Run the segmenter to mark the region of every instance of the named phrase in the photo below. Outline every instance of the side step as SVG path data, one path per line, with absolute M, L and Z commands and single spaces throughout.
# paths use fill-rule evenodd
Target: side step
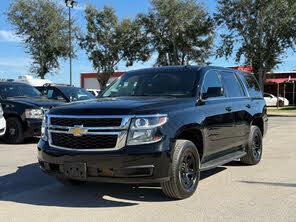
M 201 165 L 200 171 L 203 171 L 215 168 L 216 167 L 227 163 L 230 162 L 235 159 L 238 159 L 246 155 L 246 152 L 242 151 L 237 151 L 226 155 L 213 160 L 207 162 L 202 164 Z

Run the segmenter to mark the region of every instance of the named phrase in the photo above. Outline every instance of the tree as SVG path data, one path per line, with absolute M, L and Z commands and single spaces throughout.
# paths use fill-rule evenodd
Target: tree
M 157 52 L 158 55 L 157 60 L 155 65 L 185 65 L 188 63 L 193 61 L 200 64 L 206 63 L 206 59 L 211 55 L 211 50 L 213 46 L 214 34 L 214 24 L 213 20 L 203 6 L 204 5 L 197 4 L 195 0 L 151 0 L 152 8 L 150 8 L 148 14 L 139 14 L 137 19 L 143 24 L 145 31 L 149 37 L 149 39 L 151 50 Z
M 109 79 L 112 75 L 120 62 L 124 61 L 126 66 L 132 66 L 135 61 L 147 61 L 150 56 L 148 45 L 148 40 L 141 30 L 141 26 L 137 21 L 126 18 L 120 21 L 116 15 L 114 9 L 110 7 L 104 6 L 104 9 L 100 11 L 95 7 L 89 4 L 85 10 L 87 25 L 87 33 L 79 38 L 81 48 L 86 50 L 89 60 L 91 61 L 94 68 L 97 72 L 102 74 L 97 77 L 99 82 L 103 89 L 104 89 Z
M 226 27 L 227 32 L 221 34 L 222 43 L 221 44 L 217 51 L 217 55 L 220 57 L 230 58 L 235 50 L 237 64 L 243 57 L 245 64 L 251 65 L 254 73 L 259 81 L 260 85 L 264 90 L 264 80 L 267 72 L 275 67 L 282 62 L 281 56 L 285 53 L 286 49 L 291 48 L 295 45 L 296 31 L 296 23 L 295 19 L 296 15 L 296 0 L 219 0 L 218 3 L 217 13 L 214 14 L 215 19 L 220 27 Z
M 31 71 L 43 79 L 49 73 L 53 73 L 55 69 L 59 68 L 59 58 L 65 58 L 69 55 L 68 22 L 64 8 L 56 2 L 48 0 L 13 0 L 13 2 L 10 6 L 7 14 L 9 22 L 15 26 L 17 35 L 20 36 L 27 49 L 27 52 L 32 56 L 33 62 L 31 66 Z M 74 32 L 78 29 L 74 27 Z

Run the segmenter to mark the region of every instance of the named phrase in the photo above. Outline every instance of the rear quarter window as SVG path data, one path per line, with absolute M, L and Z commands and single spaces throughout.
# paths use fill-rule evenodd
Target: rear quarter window
M 242 77 L 247 87 L 249 94 L 250 97 L 254 97 L 256 98 L 261 97 L 259 98 L 263 97 L 263 94 L 255 77 L 254 74 L 246 73 L 242 73 L 240 76 Z

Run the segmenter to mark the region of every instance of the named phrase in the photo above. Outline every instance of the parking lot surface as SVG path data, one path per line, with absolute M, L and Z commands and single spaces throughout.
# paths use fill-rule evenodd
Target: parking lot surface
M 171 200 L 163 196 L 159 186 L 145 186 L 135 187 L 131 185 L 92 183 L 83 186 L 73 187 L 65 187 L 57 182 L 54 177 L 43 174 L 40 170 L 37 163 L 37 139 L 27 141 L 25 145 L 7 145 L 0 142 L 0 221 L 91 221 L 209 221 L 296 221 L 296 148 L 295 144 L 296 134 L 296 117 L 271 117 L 269 123 L 269 130 L 264 142 L 262 162 L 256 166 L 249 166 L 243 165 L 238 162 L 233 162 L 209 171 L 202 172 L 198 190 L 191 198 L 179 201 Z

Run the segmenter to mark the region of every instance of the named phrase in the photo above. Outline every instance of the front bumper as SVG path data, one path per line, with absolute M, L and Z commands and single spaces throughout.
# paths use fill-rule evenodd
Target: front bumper
M 1 117 L 0 120 L 0 136 L 4 135 L 6 130 L 6 121 L 4 117 Z
M 47 142 L 40 140 L 38 147 L 38 159 L 41 169 L 45 172 L 52 175 L 64 175 L 64 163 L 86 163 L 87 169 L 86 174 L 86 178 L 79 178 L 79 180 L 118 183 L 129 183 L 133 184 L 150 183 L 158 183 L 169 180 L 168 172 L 171 165 L 170 153 L 169 150 L 164 151 L 162 148 L 163 144 L 161 142 L 157 144 L 150 144 L 151 147 L 150 152 L 147 152 L 148 144 L 143 147 L 126 147 L 119 151 L 106 153 L 93 152 L 71 152 L 63 150 L 60 150 L 50 147 Z M 138 151 L 142 149 L 147 151 L 141 153 Z
M 42 119 L 26 119 L 26 127 L 24 133 L 25 137 L 41 136 L 39 135 L 41 135 L 41 131 Z

